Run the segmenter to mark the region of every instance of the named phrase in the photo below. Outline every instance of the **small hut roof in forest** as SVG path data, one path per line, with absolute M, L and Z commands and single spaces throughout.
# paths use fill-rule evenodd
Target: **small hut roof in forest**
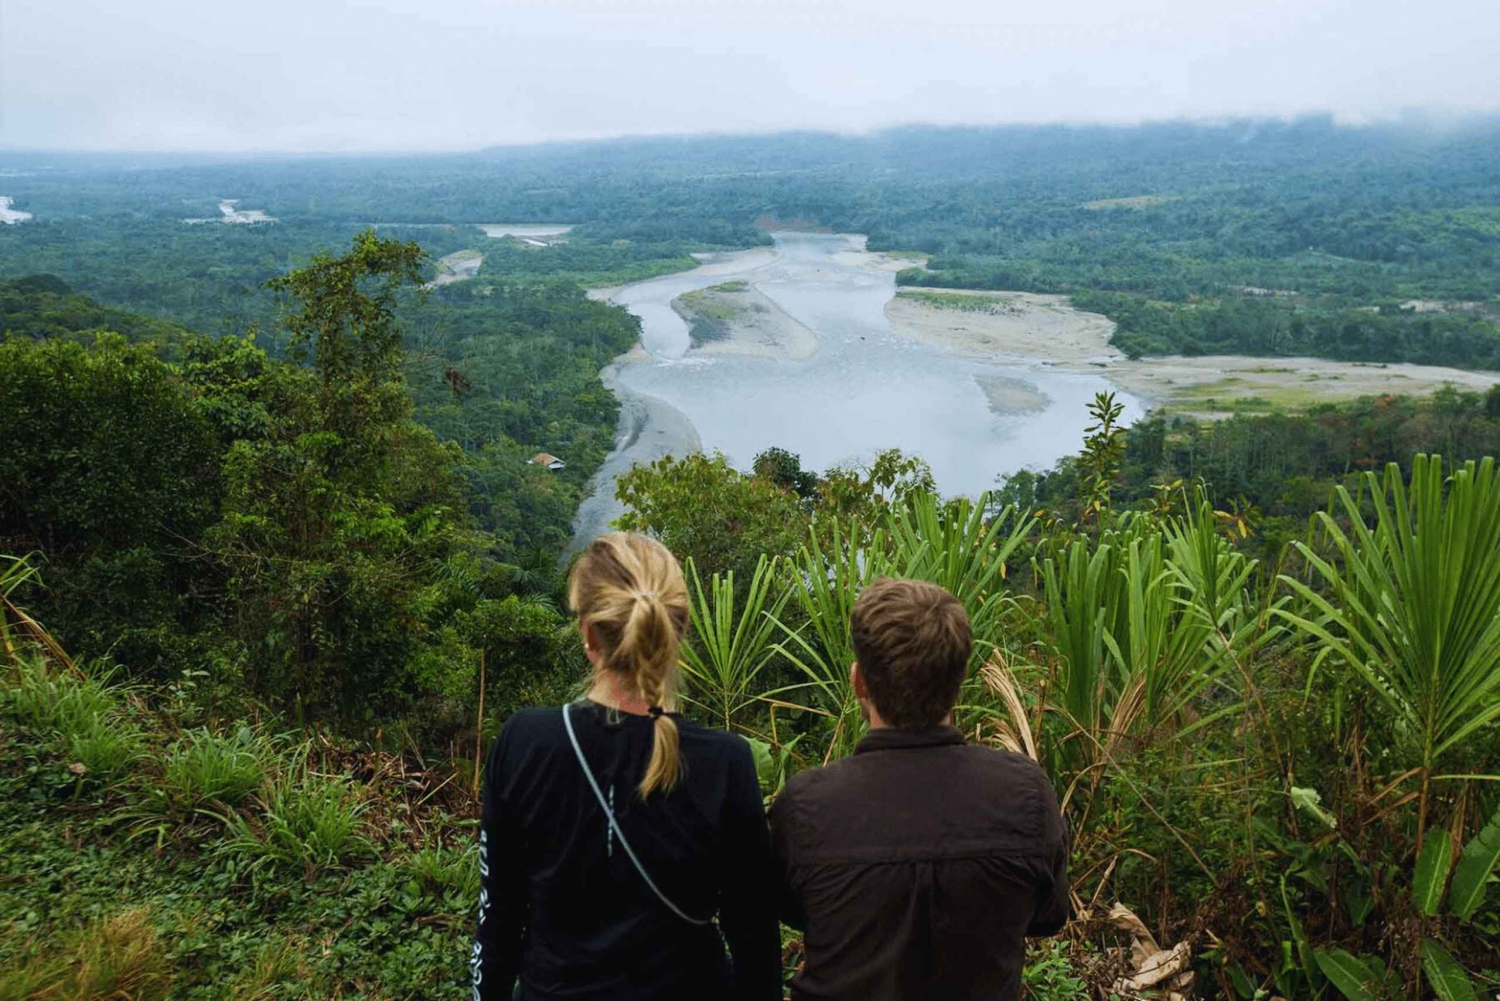
M 565 464 L 563 460 L 549 453 L 544 452 L 540 452 L 535 455 L 531 461 L 535 464 L 546 468 L 550 470 L 556 470 L 564 468 Z

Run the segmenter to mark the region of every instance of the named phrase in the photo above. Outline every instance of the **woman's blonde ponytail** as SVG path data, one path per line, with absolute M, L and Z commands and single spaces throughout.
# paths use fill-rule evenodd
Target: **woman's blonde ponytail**
M 593 540 L 575 566 L 570 579 L 570 602 L 582 626 L 591 630 L 601 646 L 599 670 L 613 672 L 638 693 L 653 711 L 653 750 L 639 789 L 643 797 L 657 790 L 670 791 L 680 780 L 683 769 L 677 723 L 667 714 L 676 708 L 678 650 L 689 620 L 688 594 L 680 568 L 672 554 L 657 541 L 631 533 L 616 533 Z

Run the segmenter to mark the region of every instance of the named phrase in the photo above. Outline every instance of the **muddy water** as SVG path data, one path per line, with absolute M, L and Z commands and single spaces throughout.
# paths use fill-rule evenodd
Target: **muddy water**
M 895 336 L 883 309 L 895 291 L 893 274 L 849 237 L 778 233 L 775 255 L 745 255 L 743 268 L 724 263 L 621 288 L 610 298 L 642 319 L 642 345 L 650 357 L 618 367 L 614 386 L 639 423 L 641 397 L 669 407 L 687 419 L 704 449 L 722 451 L 734 465 L 747 469 L 756 453 L 775 444 L 799 454 L 805 467 L 816 469 L 866 461 L 891 446 L 926 459 L 943 494 L 976 494 L 995 485 L 997 477 L 1024 468 L 1045 468 L 1078 449 L 1088 419 L 1084 408 L 1097 392 L 1115 389 L 1102 376 L 1054 370 L 1043 364 L 993 364 Z M 806 361 L 774 360 L 727 354 L 703 356 L 689 350 L 688 328 L 669 303 L 684 292 L 731 280 L 747 281 L 818 336 L 818 352 Z M 631 464 L 692 447 L 647 433 L 637 424 L 622 439 L 574 526 L 580 541 L 598 533 L 619 510 L 612 500 L 612 477 Z M 1128 421 L 1144 413 L 1140 400 L 1120 393 Z M 631 454 L 645 440 L 650 453 Z M 1006 396 L 1020 403 L 1004 407 Z

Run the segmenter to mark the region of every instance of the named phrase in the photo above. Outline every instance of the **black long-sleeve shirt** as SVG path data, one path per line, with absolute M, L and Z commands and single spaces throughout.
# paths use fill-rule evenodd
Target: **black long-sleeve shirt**
M 654 721 L 581 700 L 569 712 L 580 746 L 629 843 L 663 894 L 690 917 L 705 919 L 717 914 L 717 925 L 691 925 L 656 898 L 613 835 L 568 740 L 559 708 L 524 710 L 509 719 L 487 757 L 481 834 L 481 894 L 477 935 L 471 959 L 474 1001 L 510 1001 L 518 977 L 523 1001 L 590 999 L 657 1001 L 705 997 L 765 1001 L 781 997 L 779 936 L 771 876 L 769 836 L 752 755 L 743 738 L 698 726 L 676 715 L 685 770 L 681 784 L 643 800 L 636 789 L 650 760 Z
M 1068 837 L 1054 792 L 1041 768 L 1027 758 L 965 743 L 959 730 L 948 726 L 923 730 L 873 729 L 849 759 L 793 776 L 771 810 L 773 841 L 780 865 L 783 918 L 805 931 L 805 965 L 792 984 L 794 1001 L 1013 1001 L 1019 999 L 1025 935 L 1051 935 L 1063 927 L 1069 912 Z

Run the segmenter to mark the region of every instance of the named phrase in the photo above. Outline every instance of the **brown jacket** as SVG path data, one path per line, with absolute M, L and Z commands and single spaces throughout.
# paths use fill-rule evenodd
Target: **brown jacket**
M 792 985 L 795 1001 L 1006 1001 L 1019 998 L 1025 936 L 1057 933 L 1068 918 L 1068 838 L 1054 792 L 1041 769 L 1027 758 L 965 743 L 957 728 L 943 727 L 925 730 L 872 730 L 849 759 L 794 776 L 771 810 L 773 844 L 783 876 L 783 920 L 805 931 L 806 963 Z

